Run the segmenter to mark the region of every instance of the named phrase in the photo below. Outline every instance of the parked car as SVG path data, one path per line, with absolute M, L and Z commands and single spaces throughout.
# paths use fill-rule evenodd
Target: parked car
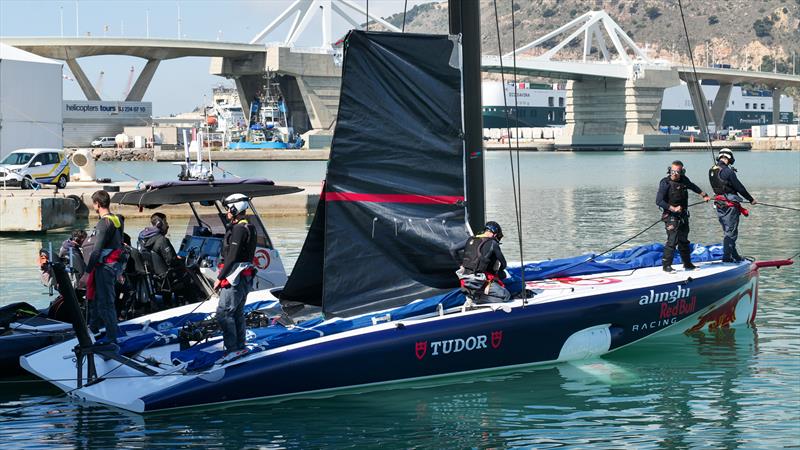
M 99 137 L 91 142 L 91 147 L 115 147 L 116 145 L 115 137 Z
M 54 184 L 61 188 L 66 187 L 70 174 L 70 168 L 69 161 L 59 149 L 30 148 L 17 150 L 9 154 L 0 163 L 0 185 L 11 186 L 18 186 L 24 189 L 31 189 L 37 184 Z

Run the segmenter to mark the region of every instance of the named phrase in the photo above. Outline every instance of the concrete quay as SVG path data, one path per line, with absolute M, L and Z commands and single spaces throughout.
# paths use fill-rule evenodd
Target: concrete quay
M 711 143 L 712 148 L 717 152 L 722 148 L 728 148 L 737 151 L 747 151 L 752 149 L 751 141 L 738 141 L 716 140 Z M 708 142 L 699 141 L 694 142 L 674 142 L 669 145 L 669 150 L 690 150 L 707 151 L 709 147 Z
M 0 232 L 39 232 L 70 227 L 79 220 L 94 215 L 91 200 L 91 194 L 100 189 L 109 190 L 112 197 L 115 192 L 135 190 L 137 182 L 127 182 L 98 183 L 90 182 L 71 182 L 67 187 L 57 192 L 53 186 L 45 186 L 37 191 L 13 189 L 0 190 Z M 314 213 L 322 185 L 317 182 L 286 183 L 276 182 L 277 185 L 287 185 L 299 187 L 304 191 L 292 194 L 255 198 L 253 203 L 261 217 L 304 216 Z M 153 212 L 160 211 L 170 217 L 190 217 L 193 213 L 187 204 L 165 205 L 156 209 L 140 208 L 134 206 L 112 204 L 112 211 L 117 212 L 127 217 L 142 217 L 149 218 Z
M 515 139 L 511 139 L 511 143 L 509 148 L 509 142 L 485 141 L 484 146 L 487 151 L 507 151 L 510 147 L 513 152 L 518 149 L 521 151 L 555 151 L 555 141 L 551 139 L 521 139 L 517 142 Z
M 280 149 L 282 150 L 267 149 L 263 150 L 235 150 L 211 151 L 211 161 L 313 161 L 328 160 L 330 152 L 329 149 L 308 150 L 304 149 L 290 150 Z M 154 152 L 153 159 L 156 161 L 184 161 L 184 151 L 158 150 Z M 208 152 L 204 150 L 203 158 L 208 159 Z M 194 153 L 190 157 L 195 158 Z

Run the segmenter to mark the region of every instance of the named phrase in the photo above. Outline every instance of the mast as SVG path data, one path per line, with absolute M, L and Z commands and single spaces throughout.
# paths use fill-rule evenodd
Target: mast
M 462 34 L 463 68 L 463 100 L 466 182 L 466 192 L 468 221 L 474 233 L 483 229 L 485 221 L 484 158 L 482 132 L 481 89 L 480 2 L 476 0 L 449 0 L 449 30 L 452 35 Z

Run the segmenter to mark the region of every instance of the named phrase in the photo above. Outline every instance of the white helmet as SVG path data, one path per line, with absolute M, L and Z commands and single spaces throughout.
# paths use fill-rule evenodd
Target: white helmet
M 720 151 L 717 159 L 718 159 L 722 157 L 726 157 L 731 165 L 734 164 L 735 160 L 733 153 L 730 148 L 722 148 Z
M 249 203 L 249 198 L 243 194 L 236 193 L 230 195 L 224 199 L 223 204 L 231 214 L 235 216 L 247 210 Z

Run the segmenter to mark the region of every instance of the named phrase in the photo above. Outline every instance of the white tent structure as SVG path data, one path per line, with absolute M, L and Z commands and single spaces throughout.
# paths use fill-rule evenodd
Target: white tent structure
M 15 150 L 22 148 L 62 148 L 62 63 L 35 55 L 4 44 L 0 43 L 0 158 Z

